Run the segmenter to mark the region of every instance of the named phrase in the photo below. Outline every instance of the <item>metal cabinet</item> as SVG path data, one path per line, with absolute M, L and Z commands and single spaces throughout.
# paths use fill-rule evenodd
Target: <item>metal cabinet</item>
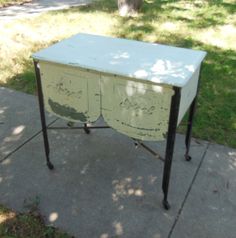
M 119 132 L 139 141 L 152 141 L 167 140 L 165 157 L 162 188 L 164 193 L 163 205 L 167 210 L 169 206 L 167 199 L 171 167 L 174 148 L 176 129 L 188 109 L 190 110 L 186 136 L 186 151 L 185 156 L 186 160 L 190 160 L 189 152 L 193 117 L 195 111 L 201 64 L 207 52 L 186 49 L 157 44 L 107 37 L 85 34 L 78 34 L 70 38 L 62 41 L 38 52 L 33 55 L 38 88 L 39 101 L 47 164 L 49 168 L 54 168 L 49 158 L 49 147 L 44 109 L 66 120 L 84 123 L 84 129 L 88 133 L 87 123 L 94 122 L 102 115 L 107 124 Z

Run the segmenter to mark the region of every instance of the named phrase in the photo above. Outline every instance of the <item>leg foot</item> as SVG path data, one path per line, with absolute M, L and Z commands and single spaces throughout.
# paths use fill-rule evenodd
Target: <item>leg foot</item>
M 84 124 L 84 130 L 86 134 L 90 134 L 90 130 L 89 129 L 87 126 L 87 124 Z
M 90 130 L 88 128 L 84 128 L 84 130 L 86 134 L 90 134 Z
M 170 209 L 170 205 L 167 200 L 163 200 L 162 202 L 163 206 L 166 210 L 169 210 Z
M 185 160 L 187 161 L 189 161 L 193 158 L 187 154 L 185 154 Z
M 47 165 L 50 170 L 53 170 L 54 168 L 53 164 L 51 162 L 47 162 Z

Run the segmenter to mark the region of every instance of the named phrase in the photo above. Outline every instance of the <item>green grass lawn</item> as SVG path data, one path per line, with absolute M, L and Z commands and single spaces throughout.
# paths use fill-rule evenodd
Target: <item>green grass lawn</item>
M 146 0 L 139 14 L 133 18 L 129 17 L 123 18 L 118 15 L 115 1 L 109 0 L 97 1 L 92 5 L 47 13 L 31 19 L 16 20 L 8 23 L 1 22 L 0 29 L 0 81 L 1 85 L 29 93 L 34 94 L 36 89 L 33 69 L 30 57 L 31 53 L 79 32 L 83 32 L 148 41 L 195 49 L 206 50 L 208 54 L 203 66 L 198 107 L 193 133 L 195 137 L 231 146 L 236 148 L 236 31 L 236 7 L 234 0 L 222 1 L 218 0 L 210 1 L 205 0 L 191 1 Z M 182 124 L 178 130 L 183 133 L 185 128 Z

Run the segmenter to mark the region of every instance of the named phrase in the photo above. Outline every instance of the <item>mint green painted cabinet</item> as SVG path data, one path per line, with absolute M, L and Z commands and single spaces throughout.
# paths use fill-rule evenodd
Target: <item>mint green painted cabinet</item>
M 69 66 L 67 66 L 41 61 L 40 68 L 45 107 L 48 111 L 61 118 L 70 121 L 87 123 L 96 121 L 101 114 L 103 116 L 108 125 L 120 132 L 134 138 L 144 140 L 159 140 L 164 139 L 164 135 L 167 130 L 171 98 L 173 94 L 171 87 L 165 87 L 158 85 L 147 83 L 138 82 L 127 78 L 106 74 L 97 73 Z
M 162 203 L 165 209 L 169 209 L 168 192 L 177 126 L 181 121 L 185 113 L 189 108 L 189 116 L 185 142 L 186 148 L 184 156 L 187 161 L 191 160 L 189 153 L 190 148 L 192 125 L 196 103 L 200 70 L 201 64 L 206 54 L 205 52 L 162 45 L 129 40 L 85 34 L 78 34 L 40 51 L 33 55 L 37 82 L 41 121 L 47 165 L 49 169 L 54 169 L 53 165 L 50 161 L 49 155 L 50 151 L 47 133 L 47 129 L 68 129 L 64 127 L 47 127 L 44 108 L 55 115 L 69 121 L 82 122 L 83 126 L 74 127 L 88 133 L 97 126 L 87 127 L 87 123 L 96 121 L 102 115 L 106 123 L 112 128 L 132 138 L 140 140 L 155 141 L 166 139 L 165 158 L 159 157 L 164 163 L 162 186 L 164 197 Z M 159 155 L 143 143 L 139 143 L 157 157 Z
M 180 89 L 181 96 L 178 114 L 178 124 L 179 124 L 197 93 L 200 65 L 205 56 L 205 52 L 128 40 L 84 34 L 79 34 L 56 44 L 33 55 L 34 60 L 39 61 L 45 108 L 50 112 L 66 120 L 85 123 L 95 122 L 101 114 L 109 126 L 122 133 L 134 138 L 142 140 L 163 140 L 168 129 L 171 99 L 174 94 L 174 87 Z

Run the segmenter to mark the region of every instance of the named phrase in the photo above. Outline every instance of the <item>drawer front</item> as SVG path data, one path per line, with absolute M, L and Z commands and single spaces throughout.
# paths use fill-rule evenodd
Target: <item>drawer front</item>
M 40 62 L 40 70 L 44 99 L 45 109 L 50 112 L 64 119 L 71 121 L 88 122 L 92 122 L 96 121 L 100 114 L 100 76 L 94 73 L 81 70 L 77 68 L 70 67 L 46 62 Z
M 142 140 L 163 140 L 168 128 L 168 123 L 170 110 L 171 98 L 174 92 L 171 88 L 137 82 L 120 77 L 101 75 L 101 89 L 102 95 L 101 99 L 102 109 L 102 114 L 106 122 L 113 128 L 120 132 L 129 136 L 130 137 Z

